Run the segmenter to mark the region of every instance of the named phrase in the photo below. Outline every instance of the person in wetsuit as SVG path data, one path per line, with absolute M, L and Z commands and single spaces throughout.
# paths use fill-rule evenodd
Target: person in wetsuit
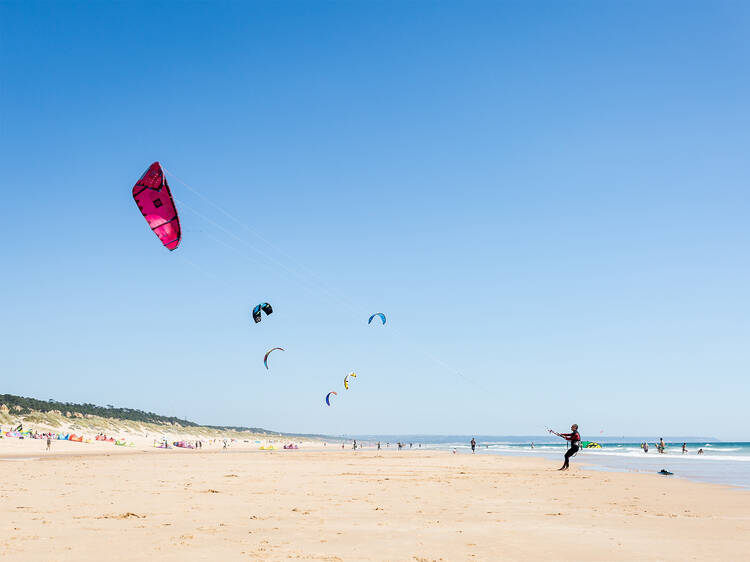
M 580 447 L 580 435 L 578 431 L 578 425 L 574 423 L 571 427 L 571 433 L 564 434 L 555 432 L 551 430 L 548 431 L 557 435 L 565 439 L 570 443 L 570 447 L 565 454 L 563 466 L 559 470 L 567 470 L 569 467 L 569 459 L 578 452 Z
M 474 438 L 472 437 L 470 444 L 471 446 L 472 453 L 475 453 L 476 442 Z

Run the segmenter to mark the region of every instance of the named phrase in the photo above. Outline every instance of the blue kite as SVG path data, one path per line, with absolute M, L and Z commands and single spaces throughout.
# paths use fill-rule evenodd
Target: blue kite
M 386 325 L 386 318 L 384 314 L 379 312 L 380 313 L 376 313 L 371 316 L 370 317 L 368 321 L 368 325 L 371 324 L 371 323 L 376 316 L 380 317 L 382 321 L 382 325 Z

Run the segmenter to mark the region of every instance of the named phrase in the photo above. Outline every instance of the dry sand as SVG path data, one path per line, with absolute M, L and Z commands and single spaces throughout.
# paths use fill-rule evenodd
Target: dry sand
M 45 454 L 42 441 L 12 446 L 17 459 L 20 451 L 39 460 L 9 460 L 7 440 L 0 448 L 0 536 L 0 560 L 241 560 L 245 559 L 400 560 L 750 560 L 750 492 L 720 486 L 687 482 L 648 474 L 588 472 L 575 465 L 569 473 L 556 472 L 557 463 L 538 459 L 420 451 L 368 450 L 265 451 L 232 449 L 226 451 L 148 450 L 66 447 L 71 454 Z

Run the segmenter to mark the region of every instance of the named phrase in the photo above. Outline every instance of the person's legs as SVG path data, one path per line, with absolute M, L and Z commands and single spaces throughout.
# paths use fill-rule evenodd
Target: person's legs
M 565 455 L 564 459 L 564 463 L 561 469 L 562 470 L 568 469 L 569 467 L 569 463 L 570 457 L 571 457 L 576 453 L 578 452 L 579 448 L 579 447 L 575 445 L 568 449 L 568 450 Z

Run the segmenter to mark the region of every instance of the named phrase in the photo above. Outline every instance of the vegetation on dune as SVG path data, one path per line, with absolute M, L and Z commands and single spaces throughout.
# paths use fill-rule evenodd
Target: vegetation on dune
M 109 405 L 105 407 L 88 404 L 81 404 L 66 402 L 61 402 L 50 399 L 46 401 L 32 398 L 0 393 L 0 403 L 6 406 L 11 414 L 20 415 L 36 412 L 51 413 L 58 413 L 67 417 L 89 417 L 94 416 L 139 422 L 162 424 L 179 425 L 184 427 L 199 426 L 197 423 L 172 416 L 162 416 L 157 414 L 136 409 L 116 407 Z
M 112 405 L 102 406 L 84 403 L 61 402 L 51 399 L 45 401 L 33 398 L 7 394 L 0 394 L 0 422 L 9 423 L 18 416 L 29 422 L 46 424 L 57 427 L 66 422 L 73 422 L 77 428 L 102 428 L 102 421 L 108 420 L 117 421 L 119 427 L 124 423 L 134 430 L 138 430 L 140 424 L 167 425 L 198 430 L 206 428 L 210 430 L 228 430 L 238 432 L 249 432 L 255 434 L 272 434 L 277 433 L 260 428 L 229 426 L 204 426 L 192 421 L 171 416 L 166 416 L 131 408 L 116 407 Z
M 259 428 L 236 426 L 205 425 L 172 416 L 164 416 L 136 409 L 116 407 L 111 405 L 101 406 L 56 401 L 52 399 L 46 401 L 32 398 L 8 394 L 0 394 L 0 424 L 16 424 L 20 421 L 33 424 L 43 424 L 49 427 L 58 428 L 64 425 L 72 431 L 118 432 L 123 431 L 137 433 L 171 431 L 178 427 L 192 434 L 213 437 L 219 434 L 230 434 L 239 438 L 278 436 L 313 438 L 319 438 L 324 436 L 301 434 L 284 434 Z

